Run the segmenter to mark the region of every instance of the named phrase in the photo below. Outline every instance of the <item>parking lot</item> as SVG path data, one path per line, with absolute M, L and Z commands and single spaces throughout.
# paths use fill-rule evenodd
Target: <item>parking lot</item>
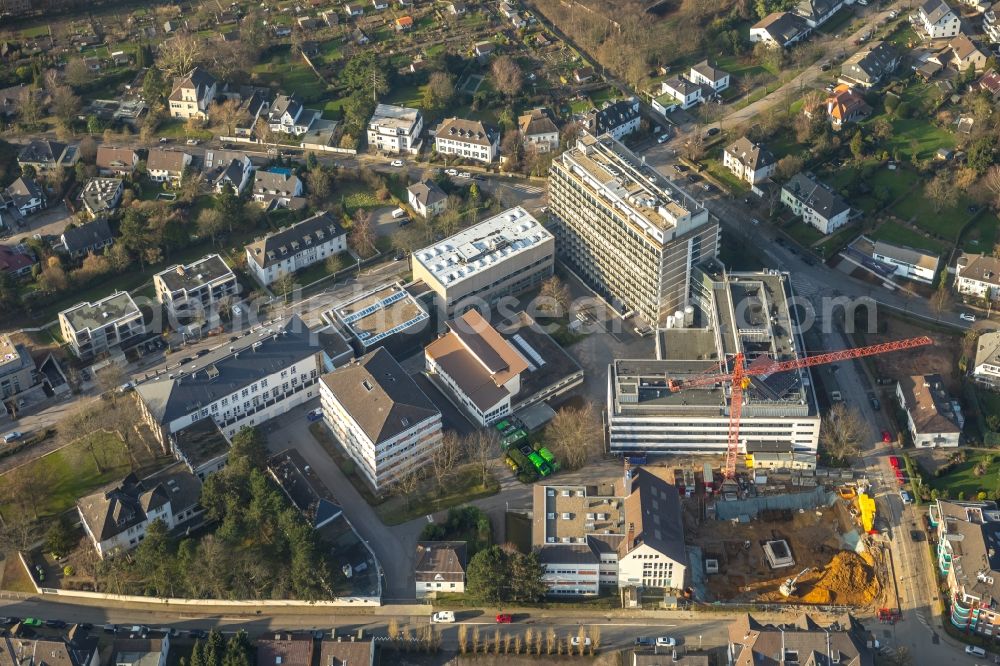
M 0 237 L 8 237 L 13 238 L 15 242 L 20 242 L 37 234 L 44 237 L 49 236 L 58 237 L 63 233 L 69 223 L 76 221 L 64 204 L 60 203 L 28 217 L 18 219 L 14 224 L 12 229 L 5 229 L 0 232 Z M 6 213 L 4 217 L 5 222 L 12 220 Z

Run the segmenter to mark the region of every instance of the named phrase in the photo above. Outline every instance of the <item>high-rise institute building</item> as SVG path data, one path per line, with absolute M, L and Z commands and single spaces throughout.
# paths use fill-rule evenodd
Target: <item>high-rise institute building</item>
M 668 318 L 687 306 L 691 290 L 692 267 L 717 256 L 720 242 L 719 224 L 702 204 L 690 197 L 653 169 L 644 165 L 638 157 L 609 135 L 595 137 L 585 134 L 574 148 L 566 151 L 553 162 L 550 172 L 550 210 L 555 219 L 556 248 L 562 261 L 624 316 L 636 314 L 653 327 L 664 327 Z

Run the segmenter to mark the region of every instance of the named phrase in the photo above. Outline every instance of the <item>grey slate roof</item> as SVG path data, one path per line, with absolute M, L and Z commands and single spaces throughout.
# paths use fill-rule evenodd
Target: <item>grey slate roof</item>
M 254 176 L 254 189 L 256 193 L 267 194 L 275 191 L 278 195 L 293 196 L 296 190 L 301 188 L 301 182 L 297 175 L 263 170 L 256 170 Z
M 86 224 L 66 230 L 62 236 L 66 251 L 72 254 L 83 251 L 96 246 L 104 245 L 113 238 L 112 232 L 106 219 L 101 218 Z
M 684 535 L 680 501 L 677 489 L 645 469 L 639 468 L 632 477 L 629 489 L 630 493 L 625 501 L 625 521 L 634 525 L 634 540 L 648 545 L 676 562 L 687 565 L 688 559 L 684 543 Z M 627 553 L 631 549 L 628 537 L 623 543 Z
M 436 183 L 428 179 L 415 183 L 408 188 L 409 192 L 413 194 L 416 200 L 426 207 L 438 202 L 447 198 L 447 196 Z
M 869 84 L 877 82 L 882 77 L 892 72 L 898 64 L 899 56 L 893 47 L 882 41 L 872 43 L 866 50 L 858 52 L 844 62 L 841 69 L 842 75 L 863 83 Z
M 823 16 L 829 13 L 836 5 L 840 4 L 840 0 L 801 0 L 796 6 L 793 11 L 798 15 L 806 19 L 817 21 L 821 20 Z
M 832 218 L 849 209 L 847 203 L 839 196 L 805 174 L 800 172 L 793 177 L 782 188 L 789 192 L 805 205 L 828 219 Z
M 384 348 L 378 349 L 322 377 L 322 381 L 375 445 L 405 431 L 419 422 L 440 415 L 439 411 L 413 380 Z
M 57 163 L 66 148 L 66 144 L 52 141 L 36 139 L 31 141 L 18 155 L 18 161 L 24 163 L 36 163 L 45 164 L 49 163 L 53 164 Z
M 738 139 L 725 149 L 725 152 L 738 159 L 740 163 L 754 171 L 767 167 L 776 162 L 775 155 L 759 144 L 752 143 L 747 137 L 743 136 Z
M 452 582 L 464 582 L 466 561 L 466 541 L 422 541 L 417 543 L 416 554 L 416 561 L 414 566 L 415 580 L 419 582 L 431 582 L 435 581 Z
M 752 27 L 765 30 L 772 39 L 782 46 L 798 38 L 804 33 L 808 33 L 811 29 L 800 16 L 787 12 L 776 12 L 766 17 Z
M 632 121 L 639 116 L 639 103 L 634 97 L 624 100 L 619 100 L 605 105 L 602 109 L 589 111 L 584 120 L 587 127 L 587 131 L 595 136 L 611 131 Z
M 287 112 L 295 119 L 301 112 L 303 107 L 296 99 L 294 95 L 278 95 L 275 100 L 274 104 L 270 107 L 269 116 L 271 122 L 280 122 L 281 117 Z
M 296 314 L 289 319 L 264 329 L 252 331 L 228 345 L 224 345 L 184 366 L 176 372 L 173 379 L 161 374 L 158 379 L 143 382 L 136 387 L 136 391 L 153 417 L 162 425 L 187 415 L 239 390 L 270 374 L 280 371 L 320 351 L 317 339 Z M 256 343 L 260 343 L 259 347 L 253 348 Z
M 346 233 L 337 221 L 328 212 L 323 211 L 307 219 L 266 236 L 247 245 L 251 257 L 263 269 L 304 249 L 307 245 L 324 243 L 335 237 Z
M 931 24 L 935 24 L 952 11 L 949 5 L 943 0 L 927 0 L 920 8 L 920 12 L 928 19 Z
M 6 194 L 12 198 L 16 205 L 20 206 L 22 202 L 27 204 L 27 200 L 34 198 L 44 199 L 45 197 L 41 189 L 34 180 L 28 177 L 21 176 L 6 188 Z

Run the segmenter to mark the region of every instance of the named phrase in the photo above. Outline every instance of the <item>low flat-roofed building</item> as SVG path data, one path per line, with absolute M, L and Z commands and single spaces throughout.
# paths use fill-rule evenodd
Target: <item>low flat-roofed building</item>
M 143 315 L 131 297 L 127 292 L 117 292 L 93 303 L 83 302 L 59 313 L 58 317 L 62 336 L 77 357 L 84 360 L 88 360 L 109 352 L 145 334 Z
M 668 380 L 682 381 L 709 372 L 719 372 L 719 365 L 739 352 L 746 355 L 748 364 L 761 355 L 779 361 L 797 359 L 805 348 L 792 320 L 789 304 L 793 295 L 787 274 L 776 271 L 709 273 L 696 269 L 693 291 L 695 304 L 668 319 L 669 327 L 660 333 L 657 345 L 659 359 L 615 359 L 610 368 L 608 406 L 610 450 L 615 453 L 724 453 L 728 450 L 730 395 L 717 385 L 691 388 L 677 392 L 668 389 Z M 821 419 L 807 368 L 752 378 L 744 390 L 740 434 L 741 452 L 761 441 L 790 445 L 790 450 L 816 455 Z
M 213 419 L 202 419 L 174 433 L 169 439 L 171 450 L 175 457 L 186 465 L 190 472 L 203 481 L 209 475 L 224 467 L 228 458 L 230 443 Z
M 957 447 L 960 443 L 961 433 L 965 420 L 959 402 L 953 399 L 945 390 L 942 377 L 936 374 L 920 375 L 903 378 L 897 384 L 896 393 L 900 407 L 907 413 L 907 428 L 910 434 L 915 448 Z
M 325 316 L 332 324 L 347 332 L 358 355 L 362 355 L 379 346 L 384 346 L 394 352 L 412 349 L 431 335 L 430 316 L 418 300 L 409 293 L 399 282 L 381 286 L 334 306 Z
M 325 422 L 354 461 L 363 478 L 375 489 L 383 488 L 405 473 L 426 463 L 442 436 L 441 413 L 407 373 L 399 365 L 387 350 L 379 348 L 321 377 L 321 399 Z
M 417 543 L 414 569 L 415 581 L 415 593 L 417 598 L 435 598 L 438 592 L 451 593 L 465 593 L 466 541 L 422 541 Z
M 553 235 L 522 207 L 515 207 L 413 253 L 411 259 L 414 280 L 423 280 L 438 296 L 440 309 L 448 318 L 476 305 L 492 305 L 504 296 L 516 295 L 537 287 L 553 273 L 555 243 Z
M 875 242 L 872 257 L 882 263 L 894 267 L 895 275 L 927 284 L 933 284 L 940 258 L 936 255 L 909 247 L 889 243 L 880 240 Z
M 228 297 L 235 297 L 239 292 L 239 285 L 234 273 L 218 254 L 211 254 L 187 265 L 174 265 L 154 275 L 153 279 L 157 300 L 162 303 L 173 317 L 190 317 L 200 313 L 206 313 L 205 323 L 213 323 L 218 315 L 217 310 L 221 301 Z
M 293 273 L 347 250 L 346 232 L 329 212 L 323 211 L 292 225 L 271 233 L 246 245 L 245 249 L 248 269 L 261 284 L 267 286 L 283 275 Z

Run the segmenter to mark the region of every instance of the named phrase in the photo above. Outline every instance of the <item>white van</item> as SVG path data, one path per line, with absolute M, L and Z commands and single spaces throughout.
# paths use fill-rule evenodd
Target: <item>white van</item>
M 975 656 L 983 659 L 986 655 L 984 648 L 969 645 L 965 647 L 965 654 Z
M 438 611 L 433 614 L 431 619 L 433 623 L 455 623 L 455 616 L 453 611 Z
M 393 219 L 398 219 L 406 215 L 406 211 L 401 208 L 396 208 L 391 214 Z

